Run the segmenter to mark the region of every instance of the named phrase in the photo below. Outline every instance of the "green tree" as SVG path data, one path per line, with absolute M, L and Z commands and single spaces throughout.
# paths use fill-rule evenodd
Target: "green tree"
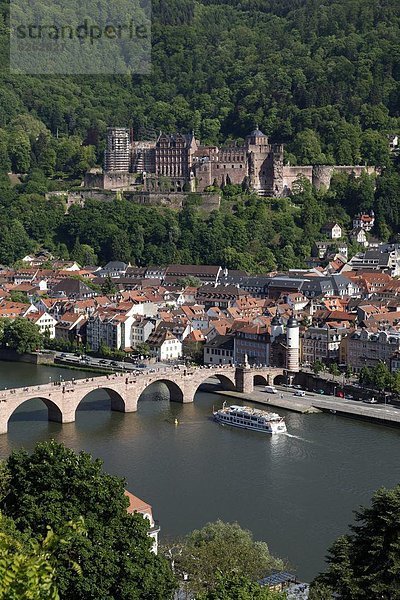
M 255 542 L 250 531 L 241 528 L 237 523 L 225 523 L 221 521 L 206 524 L 202 529 L 193 531 L 183 540 L 181 553 L 175 563 L 175 569 L 179 574 L 188 574 L 188 587 L 196 594 L 215 590 L 220 582 L 219 573 L 235 573 L 240 577 L 247 577 L 253 581 L 261 578 L 275 569 L 283 569 L 285 563 L 271 555 L 266 542 Z
M 327 596 L 318 595 L 318 588 L 322 589 L 325 594 L 327 589 L 332 593 L 336 593 L 344 600 L 379 600 L 383 599 L 392 600 L 399 600 L 400 594 L 400 484 L 391 490 L 381 488 L 373 496 L 371 506 L 362 508 L 355 513 L 356 524 L 350 526 L 350 533 L 340 537 L 336 540 L 328 552 L 327 561 L 328 567 L 326 571 L 318 576 L 312 584 L 312 588 L 317 590 L 316 595 L 311 596 L 316 600 Z
M 149 357 L 151 353 L 150 350 L 150 346 L 145 342 L 141 343 L 140 343 L 136 346 L 135 350 L 138 355 L 146 357 Z
M 329 371 L 332 376 L 335 377 L 339 375 L 340 375 L 340 370 L 337 364 L 338 363 L 332 363 L 329 367 Z
M 43 341 L 43 337 L 38 326 L 27 319 L 21 318 L 17 318 L 13 321 L 7 320 L 4 326 L 4 331 L 2 341 L 4 347 L 14 350 L 19 354 L 32 352 L 42 347 Z
M 312 368 L 312 369 L 315 375 L 318 375 L 320 372 L 325 370 L 325 366 L 323 362 L 319 359 L 318 359 L 313 363 Z
M 110 275 L 108 275 L 105 279 L 104 283 L 102 283 L 101 288 L 102 294 L 107 296 L 115 294 L 117 292 L 117 288 Z
M 245 577 L 232 572 L 227 574 L 216 573 L 216 584 L 214 590 L 209 590 L 197 596 L 198 600 L 285 600 L 286 596 L 284 593 L 279 593 L 271 591 L 267 587 L 262 587 L 257 583 L 252 581 Z
M 0 513 L 0 600 L 59 600 L 59 595 L 56 583 L 56 572 L 58 561 L 56 554 L 62 551 L 65 555 L 65 548 L 69 543 L 71 538 L 84 535 L 84 528 L 82 518 L 74 523 L 61 526 L 59 535 L 55 535 L 50 527 L 42 542 L 32 537 L 22 534 L 17 530 L 13 521 Z M 71 561 L 70 568 L 76 578 L 82 574 L 79 565 Z
M 151 542 L 148 535 L 149 523 L 140 515 L 127 513 L 128 500 L 124 494 L 124 481 L 103 472 L 101 460 L 94 460 L 84 452 L 78 454 L 58 443 L 53 441 L 38 444 L 30 456 L 25 450 L 14 451 L 7 460 L 10 478 L 8 495 L 0 502 L 0 507 L 6 515 L 13 519 L 18 530 L 39 539 L 45 535 L 49 525 L 57 536 L 65 521 L 84 517 L 86 536 L 74 535 L 65 549 L 56 556 L 59 561 L 56 572 L 56 581 L 61 599 L 94 600 L 105 598 L 112 600 L 166 600 L 172 597 L 175 583 L 167 561 L 151 552 Z M 70 559 L 78 562 L 82 571 L 82 577 L 76 577 L 70 568 Z
M 326 164 L 326 158 L 322 151 L 319 137 L 317 133 L 310 129 L 305 129 L 297 134 L 292 145 L 292 152 L 296 157 L 299 164 L 307 165 L 322 164 Z
M 25 173 L 29 170 L 30 164 L 30 157 L 31 147 L 28 135 L 23 131 L 19 130 L 13 135 L 9 137 L 9 150 L 13 172 L 18 173 Z
M 362 158 L 370 165 L 384 167 L 390 165 L 390 153 L 387 139 L 385 135 L 377 131 L 367 130 L 362 134 L 361 150 Z

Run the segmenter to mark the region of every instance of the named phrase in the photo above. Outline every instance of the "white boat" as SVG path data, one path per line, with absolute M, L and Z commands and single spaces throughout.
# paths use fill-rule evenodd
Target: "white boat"
M 217 411 L 213 411 L 214 419 L 218 422 L 224 425 L 229 425 L 235 427 L 273 434 L 274 433 L 285 433 L 287 430 L 284 418 L 276 413 L 271 413 L 246 406 L 239 406 L 233 405 L 225 408 L 225 402 L 223 408 Z

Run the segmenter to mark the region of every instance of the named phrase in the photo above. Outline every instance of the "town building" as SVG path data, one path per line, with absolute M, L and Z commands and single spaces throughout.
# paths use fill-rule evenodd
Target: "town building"
M 155 327 L 154 322 L 147 318 L 141 317 L 134 320 L 132 324 L 131 337 L 131 344 L 132 350 L 143 344 L 147 342 L 148 339 Z
M 385 363 L 390 368 L 391 359 L 392 355 L 400 350 L 400 332 L 395 330 L 377 330 L 357 329 L 347 338 L 347 350 L 346 363 L 352 367 L 355 372 L 360 371 L 362 367 L 374 367 L 380 362 Z
M 340 239 L 342 236 L 342 229 L 340 225 L 338 223 L 334 222 L 328 222 L 322 227 L 321 232 L 331 239 L 336 240 L 336 239 Z
M 205 365 L 234 365 L 234 339 L 232 335 L 217 335 L 205 343 L 203 353 Z
M 57 320 L 51 315 L 46 312 L 31 312 L 26 315 L 26 318 L 33 323 L 39 327 L 40 333 L 47 336 L 51 339 L 55 339 L 55 328 L 57 324 Z
M 400 246 L 397 244 L 381 244 L 378 249 L 373 249 L 358 253 L 349 260 L 348 268 L 355 271 L 364 270 L 377 270 L 387 273 L 392 277 L 396 277 L 400 276 Z
M 360 228 L 367 232 L 371 231 L 375 223 L 375 216 L 373 210 L 368 213 L 359 213 L 354 217 L 352 222 L 354 230 Z
M 301 363 L 311 365 L 317 360 L 321 360 L 326 363 L 339 362 L 339 352 L 341 341 L 343 336 L 347 335 L 348 329 L 344 327 L 332 327 L 327 324 L 322 326 L 311 326 L 305 329 L 301 334 Z
M 239 365 L 245 363 L 245 358 L 247 355 L 247 360 L 250 365 L 270 365 L 270 335 L 267 328 L 251 325 L 246 325 L 237 330 L 234 334 L 234 364 Z
M 152 357 L 161 362 L 166 361 L 173 361 L 179 359 L 182 355 L 182 342 L 172 333 L 166 329 L 157 329 L 151 333 L 147 341 Z
M 125 489 L 125 495 L 129 501 L 129 505 L 127 509 L 128 514 L 132 514 L 137 513 L 143 515 L 143 517 L 149 521 L 149 530 L 148 534 L 152 541 L 152 550 L 154 554 L 158 554 L 158 539 L 160 528 L 158 524 L 154 519 L 151 505 L 150 505 L 131 493 Z
M 88 346 L 93 350 L 97 351 L 101 345 L 114 349 L 130 350 L 132 346 L 132 326 L 135 319 L 132 315 L 110 308 L 100 309 L 88 318 L 86 329 L 86 337 Z

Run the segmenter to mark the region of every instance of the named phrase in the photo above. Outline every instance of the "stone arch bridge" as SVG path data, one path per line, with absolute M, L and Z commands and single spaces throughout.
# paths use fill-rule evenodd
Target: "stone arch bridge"
M 272 384 L 277 376 L 283 376 L 284 370 L 276 368 L 257 368 L 225 366 L 216 366 L 209 368 L 167 368 L 136 374 L 117 373 L 110 375 L 64 382 L 60 384 L 57 382 L 35 386 L 17 388 L 0 391 L 0 433 L 6 433 L 9 419 L 16 409 L 27 401 L 36 398 L 41 399 L 47 407 L 49 420 L 64 423 L 74 422 L 76 410 L 83 399 L 93 391 L 102 390 L 107 392 L 111 401 L 111 410 L 123 412 L 136 412 L 141 393 L 152 384 L 158 382 L 166 384 L 170 394 L 170 400 L 185 403 L 193 402 L 197 389 L 211 377 L 216 377 L 225 390 L 251 393 L 255 385 Z

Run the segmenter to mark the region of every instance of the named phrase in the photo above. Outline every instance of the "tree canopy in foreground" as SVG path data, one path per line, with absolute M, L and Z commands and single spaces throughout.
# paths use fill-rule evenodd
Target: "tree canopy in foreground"
M 252 587 L 252 583 L 260 579 L 274 570 L 281 570 L 284 566 L 283 561 L 272 556 L 265 542 L 254 541 L 251 532 L 240 527 L 238 523 L 225 523 L 219 520 L 190 533 L 182 540 L 163 549 L 174 562 L 175 571 L 181 575 L 187 575 L 187 587 L 196 594 L 205 594 L 204 598 L 216 598 L 215 593 L 222 586 L 227 590 L 238 586 L 244 589 Z M 221 572 L 225 579 L 221 580 Z M 244 577 L 244 583 L 239 579 Z
M 310 600 L 330 600 L 335 591 L 342 600 L 400 600 L 400 484 L 389 490 L 382 488 L 375 493 L 370 507 L 363 507 L 355 513 L 356 524 L 350 526 L 350 533 L 339 537 L 329 549 L 327 558 L 328 570 L 320 575 L 312 582 Z
M 61 600 L 167 600 L 173 596 L 175 581 L 167 560 L 151 553 L 151 542 L 148 534 L 148 521 L 138 514 L 131 515 L 127 513 L 128 501 L 124 494 L 124 480 L 107 474 L 102 469 L 102 463 L 83 451 L 78 454 L 55 441 L 38 443 L 31 456 L 24 450 L 13 451 L 6 463 L 9 475 L 6 492 L 0 502 L 0 508 L 6 516 L 11 517 L 20 532 L 41 542 L 45 539 L 50 525 L 56 536 L 63 531 L 66 522 L 84 518 L 86 536 L 79 532 L 70 536 L 61 547 L 55 550 L 57 565 L 55 580 Z M 82 575 L 78 576 L 71 568 L 71 560 L 80 566 Z

